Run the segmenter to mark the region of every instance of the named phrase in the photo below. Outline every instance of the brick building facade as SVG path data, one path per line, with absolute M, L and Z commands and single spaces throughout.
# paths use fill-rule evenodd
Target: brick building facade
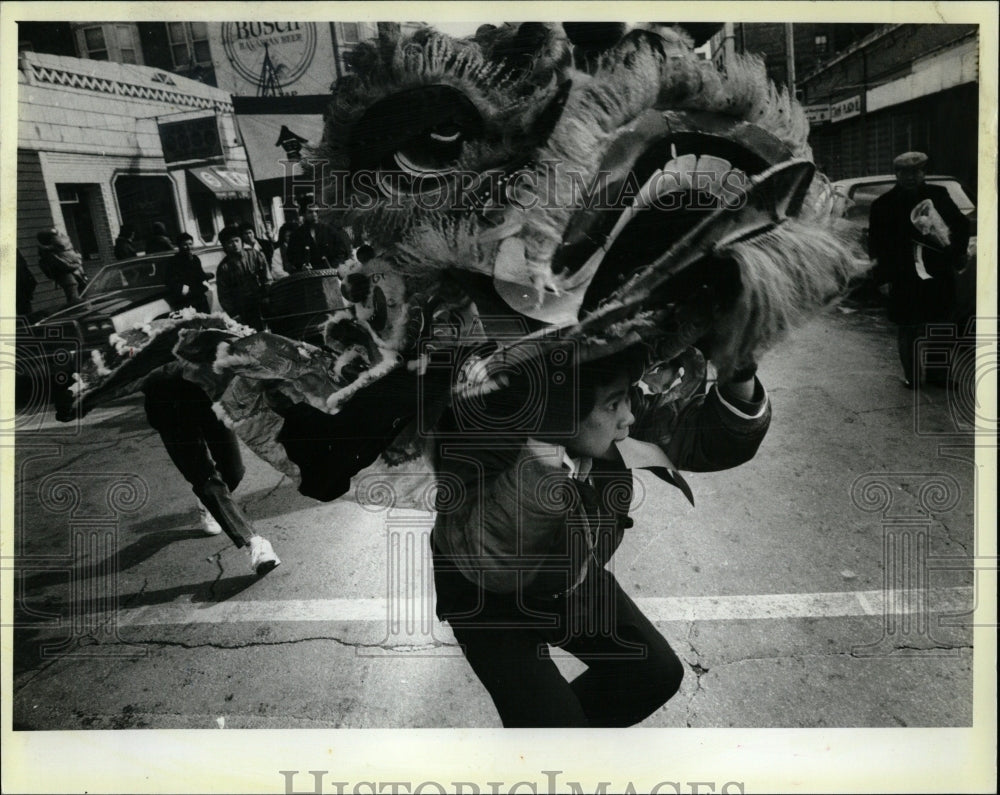
M 978 25 L 934 25 L 906 24 L 885 26 L 847 49 L 822 67 L 798 80 L 803 103 L 814 110 L 829 107 L 833 113 L 816 113 L 809 138 L 818 164 L 833 179 L 892 173 L 892 159 L 902 151 L 921 150 L 930 156 L 929 171 L 956 177 L 974 196 L 978 181 Z
M 873 32 L 879 26 L 866 23 L 795 23 L 790 26 L 786 23 L 731 23 L 713 35 L 710 44 L 710 56 L 717 65 L 723 68 L 728 44 L 731 51 L 759 56 L 764 60 L 770 78 L 779 86 L 788 86 L 788 35 L 791 31 L 793 61 L 796 79 L 817 69 L 851 44 Z

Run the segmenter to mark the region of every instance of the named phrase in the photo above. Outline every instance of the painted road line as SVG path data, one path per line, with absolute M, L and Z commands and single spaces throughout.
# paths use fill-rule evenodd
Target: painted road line
M 803 594 L 774 594 L 686 597 L 649 597 L 635 600 L 651 621 L 702 621 L 881 616 L 885 609 L 885 593 L 880 590 Z M 201 624 L 312 622 L 352 622 L 385 621 L 389 615 L 390 601 L 384 598 L 362 599 L 242 600 L 217 603 L 195 603 L 144 606 L 117 611 L 118 627 Z M 975 606 L 973 587 L 957 587 L 898 593 L 889 602 L 895 614 L 926 612 L 939 616 L 966 613 Z M 392 601 L 393 615 L 403 619 L 433 616 L 433 601 L 413 600 Z

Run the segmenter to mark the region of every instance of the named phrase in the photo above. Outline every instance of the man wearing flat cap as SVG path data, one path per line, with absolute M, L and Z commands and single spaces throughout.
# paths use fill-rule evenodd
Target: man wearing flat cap
M 915 361 L 915 342 L 926 335 L 926 324 L 951 322 L 954 303 L 955 271 L 963 266 L 970 233 L 968 221 L 950 197 L 946 188 L 925 182 L 926 153 L 911 151 L 899 155 L 893 160 L 896 176 L 896 185 L 871 204 L 869 226 L 869 254 L 876 262 L 875 276 L 880 283 L 888 282 L 890 286 L 889 318 L 898 324 L 898 342 L 905 386 L 910 389 L 922 379 L 919 363 Z

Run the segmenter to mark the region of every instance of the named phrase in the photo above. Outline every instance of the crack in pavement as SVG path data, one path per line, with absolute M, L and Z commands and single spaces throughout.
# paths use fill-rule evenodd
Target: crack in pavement
M 703 677 L 711 671 L 736 665 L 747 662 L 784 660 L 803 661 L 810 659 L 845 657 L 857 660 L 868 661 L 879 659 L 920 659 L 920 654 L 908 654 L 907 652 L 960 651 L 972 651 L 974 647 L 970 644 L 937 644 L 925 647 L 899 643 L 891 652 L 877 655 L 869 654 L 859 654 L 852 651 L 819 653 L 781 654 L 762 656 L 749 656 L 715 663 L 710 666 L 704 664 L 701 654 L 693 644 L 691 638 L 697 622 L 690 622 L 684 640 L 694 659 L 687 662 L 687 666 L 695 675 L 695 687 L 689 697 L 685 706 L 685 723 L 688 728 L 694 728 L 694 707 L 697 696 L 704 691 Z
M 710 670 L 701 664 L 701 655 L 691 641 L 691 636 L 697 623 L 693 621 L 689 623 L 688 630 L 685 637 L 685 642 L 696 660 L 688 664 L 696 676 L 695 688 L 688 700 L 685 709 L 685 722 L 688 728 L 693 728 L 693 719 L 692 712 L 695 700 L 697 696 L 702 690 L 702 676 Z
M 970 644 L 939 644 L 931 646 L 918 646 L 901 644 L 894 647 L 891 652 L 878 654 L 859 654 L 852 651 L 817 653 L 783 654 L 744 657 L 715 663 L 710 669 L 699 664 L 692 665 L 693 668 L 700 669 L 699 677 L 710 670 L 714 670 L 746 662 L 780 660 L 797 660 L 818 659 L 836 657 L 849 657 L 853 659 L 871 661 L 879 659 L 918 659 L 917 655 L 906 654 L 910 651 L 924 652 L 943 651 L 971 651 L 975 648 Z
M 133 643 L 124 645 L 174 647 L 193 650 L 193 649 L 210 648 L 222 650 L 235 650 L 266 646 L 274 646 L 293 645 L 315 641 L 331 641 L 341 646 L 353 648 L 370 648 L 402 653 L 439 648 L 459 647 L 457 643 L 438 641 L 425 644 L 391 644 L 382 642 L 368 643 L 359 641 L 353 642 L 336 637 L 323 635 L 272 641 L 256 640 L 226 644 L 213 641 L 205 642 L 191 642 L 162 640 L 158 639 L 137 641 Z

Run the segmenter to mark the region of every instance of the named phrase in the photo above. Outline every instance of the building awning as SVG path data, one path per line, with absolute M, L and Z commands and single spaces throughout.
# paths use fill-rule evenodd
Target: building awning
M 198 183 L 220 199 L 231 199 L 252 198 L 249 176 L 246 172 L 233 170 L 215 166 L 204 166 L 188 169 L 188 174 L 194 178 Z

